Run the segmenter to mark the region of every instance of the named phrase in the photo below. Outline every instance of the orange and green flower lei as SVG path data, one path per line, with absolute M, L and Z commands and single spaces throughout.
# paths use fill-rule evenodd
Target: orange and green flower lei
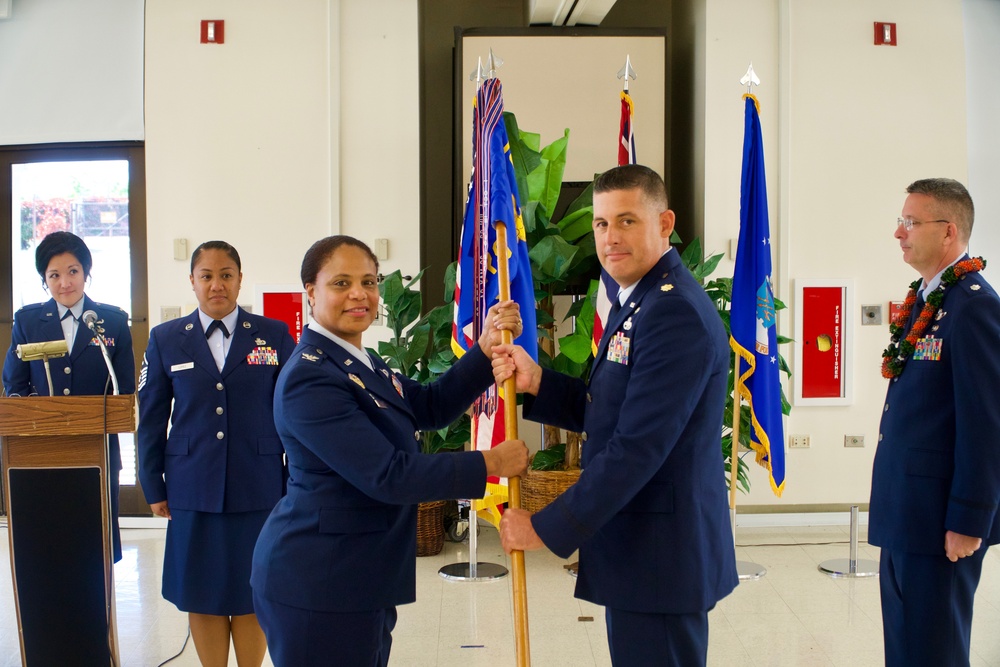
M 900 340 L 910 317 L 922 279 L 917 279 L 912 283 L 896 322 L 890 324 L 891 342 L 883 353 L 882 374 L 884 378 L 894 378 L 900 375 L 907 361 L 914 352 L 916 341 L 922 337 L 936 314 L 943 300 L 946 289 L 956 283 L 962 276 L 980 271 L 986 266 L 986 261 L 980 257 L 960 261 L 943 271 L 940 285 L 928 295 L 923 308 L 905 339 Z

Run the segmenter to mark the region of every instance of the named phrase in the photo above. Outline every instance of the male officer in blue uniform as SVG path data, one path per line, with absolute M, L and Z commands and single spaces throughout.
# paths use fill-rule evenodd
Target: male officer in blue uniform
M 675 224 L 662 179 L 647 167 L 632 165 L 613 169 L 596 178 L 594 189 L 594 228 L 599 260 L 622 289 L 609 317 L 588 384 L 536 366 L 520 348 L 502 346 L 495 351 L 494 370 L 501 381 L 516 367 L 517 390 L 526 392 L 525 417 L 583 433 L 582 472 L 578 483 L 534 516 L 522 510 L 507 510 L 500 526 L 505 550 L 547 547 L 563 558 L 580 548 L 576 596 L 605 606 L 611 658 L 615 666 L 705 665 L 707 657 L 709 611 L 738 584 L 720 444 L 729 359 L 728 341 L 716 308 L 668 243 Z
M 1000 298 L 979 272 L 981 261 L 965 255 L 974 219 L 973 201 L 963 185 L 948 178 L 918 180 L 910 185 L 895 234 L 903 252 L 903 260 L 920 273 L 906 302 L 911 314 L 893 334 L 893 343 L 885 353 L 883 375 L 890 378 L 874 464 L 870 510 L 869 542 L 881 547 L 880 580 L 886 666 L 969 666 L 973 602 L 987 546 L 1000 541 L 1000 445 L 1000 397 Z

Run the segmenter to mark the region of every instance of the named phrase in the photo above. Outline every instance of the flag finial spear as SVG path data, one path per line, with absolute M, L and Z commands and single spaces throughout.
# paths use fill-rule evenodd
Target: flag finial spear
M 486 68 L 488 72 L 488 78 L 495 78 L 497 70 L 503 65 L 503 61 L 500 57 L 495 55 L 491 47 L 490 50 Z
M 617 76 L 618 79 L 624 79 L 623 84 L 623 91 L 627 93 L 629 89 L 629 78 L 634 80 L 637 78 L 635 72 L 630 63 L 630 55 L 627 55 L 625 65 L 618 71 Z
M 752 94 L 752 86 L 755 85 L 759 86 L 761 82 L 755 73 L 751 61 L 745 75 L 740 79 L 740 83 L 747 86 L 747 94 Z
M 469 79 L 477 82 L 477 86 L 484 78 L 486 73 L 484 69 L 481 56 L 478 59 L 477 68 L 469 74 Z

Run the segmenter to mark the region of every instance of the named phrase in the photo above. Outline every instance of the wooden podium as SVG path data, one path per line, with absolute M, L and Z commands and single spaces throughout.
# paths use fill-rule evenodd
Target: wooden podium
M 21 397 L 0 399 L 0 437 L 12 576 L 23 667 L 42 665 L 119 665 L 116 623 L 108 475 L 117 473 L 108 469 L 106 433 L 135 432 L 137 420 L 135 396 Z

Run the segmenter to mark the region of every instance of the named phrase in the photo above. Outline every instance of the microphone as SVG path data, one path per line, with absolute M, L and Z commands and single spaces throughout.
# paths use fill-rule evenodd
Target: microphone
M 27 343 L 18 345 L 16 349 L 16 354 L 22 361 L 27 362 L 39 360 L 43 361 L 46 376 L 51 396 L 55 396 L 50 372 L 49 359 L 65 356 L 68 352 L 68 346 L 64 338 L 54 341 L 50 341 L 35 343 Z
M 87 310 L 81 315 L 81 320 L 90 330 L 94 332 L 94 337 L 100 346 L 103 357 L 112 382 L 113 392 L 114 395 L 119 395 L 119 387 L 117 378 L 108 352 L 103 335 L 103 331 L 96 326 L 99 316 L 94 310 Z
M 55 358 L 65 356 L 68 352 L 68 347 L 64 338 L 59 340 L 34 343 L 29 343 L 21 344 L 16 347 L 16 354 L 21 360 L 26 362 L 38 360 L 44 357 Z

